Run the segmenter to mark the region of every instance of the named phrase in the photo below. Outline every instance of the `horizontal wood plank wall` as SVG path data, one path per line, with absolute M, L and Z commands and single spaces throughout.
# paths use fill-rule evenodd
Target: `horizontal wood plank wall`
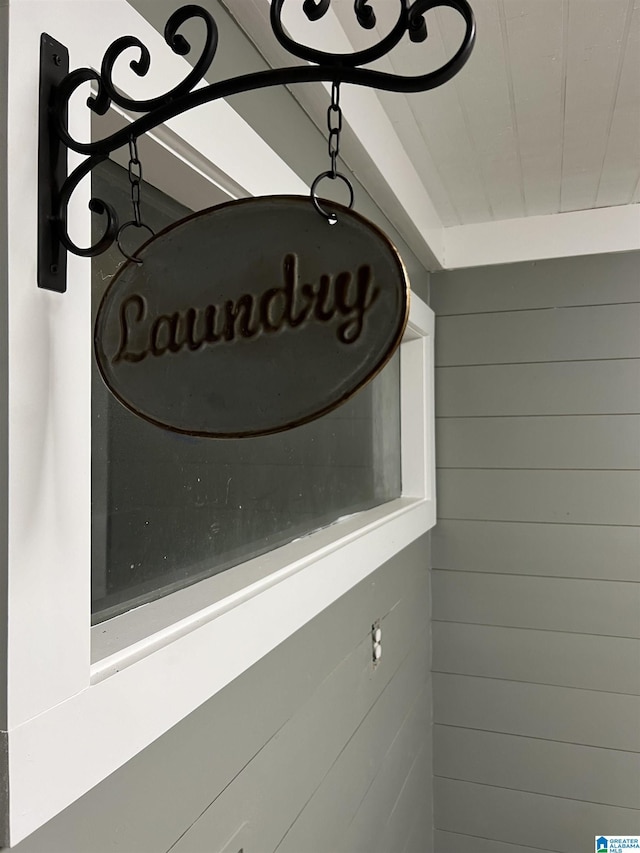
M 534 853 L 538 851 L 577 853 L 592 849 L 595 834 L 640 834 L 640 252 L 441 273 L 432 276 L 432 306 L 436 313 L 436 393 L 439 520 L 432 537 L 435 849 L 439 853 Z
M 14 848 L 21 853 L 205 853 L 359 853 L 433 853 L 430 641 L 428 628 L 429 596 L 429 539 L 426 535 L 379 569 L 189 717 L 52 821 Z M 383 655 L 376 669 L 372 665 L 371 624 L 381 619 Z

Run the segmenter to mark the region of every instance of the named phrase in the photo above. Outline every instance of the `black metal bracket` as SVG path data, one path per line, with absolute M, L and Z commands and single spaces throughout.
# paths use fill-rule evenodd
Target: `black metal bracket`
M 388 34 L 370 48 L 348 54 L 332 54 L 299 44 L 289 37 L 282 25 L 282 10 L 285 0 L 272 0 L 270 17 L 272 29 L 277 40 L 290 54 L 314 64 L 250 73 L 195 89 L 209 69 L 217 49 L 218 33 L 215 21 L 208 11 L 197 5 L 186 5 L 170 15 L 163 34 L 167 45 L 177 55 L 188 55 L 192 46 L 178 31 L 187 20 L 200 19 L 206 28 L 205 44 L 199 57 L 185 79 L 170 91 L 156 98 L 138 101 L 126 97 L 113 85 L 112 74 L 115 63 L 126 50 L 135 48 L 140 56 L 129 63 L 133 72 L 141 77 L 148 73 L 152 61 L 148 49 L 136 36 L 123 36 L 111 44 L 104 55 L 100 72 L 90 68 L 81 68 L 68 73 L 68 55 L 65 48 L 45 33 L 42 37 L 40 96 L 38 286 L 60 292 L 66 291 L 66 252 L 86 257 L 100 255 L 115 241 L 118 230 L 117 214 L 106 201 L 93 197 L 89 203 L 89 210 L 104 217 L 103 233 L 96 242 L 85 248 L 78 247 L 69 236 L 67 228 L 67 209 L 70 197 L 82 179 L 112 152 L 161 124 L 189 110 L 220 98 L 272 86 L 311 82 L 345 83 L 404 93 L 426 91 L 440 86 L 458 73 L 469 57 L 475 41 L 475 16 L 466 0 L 398 0 L 399 12 L 397 21 Z M 443 66 L 429 73 L 410 77 L 382 72 L 362 67 L 389 53 L 407 33 L 412 42 L 422 42 L 428 37 L 424 14 L 440 6 L 452 8 L 463 17 L 465 32 L 458 50 Z M 95 114 L 104 115 L 113 103 L 127 111 L 143 114 L 126 127 L 100 140 L 84 143 L 74 139 L 67 129 L 68 103 L 74 92 L 87 81 L 97 85 L 97 94 L 88 98 L 87 105 Z M 377 21 L 371 0 L 354 0 L 354 12 L 361 27 L 372 29 Z M 329 10 L 331 0 L 303 0 L 303 10 L 311 21 L 319 20 Z M 66 149 L 85 155 L 86 159 L 67 176 Z

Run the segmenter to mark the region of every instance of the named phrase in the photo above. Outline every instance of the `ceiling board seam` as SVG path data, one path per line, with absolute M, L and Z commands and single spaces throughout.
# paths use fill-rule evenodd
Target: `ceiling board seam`
M 446 195 L 452 210 L 457 220 L 456 224 L 461 225 L 463 221 L 453 198 L 445 182 L 442 172 L 434 155 L 431 147 L 416 114 L 413 99 L 402 93 L 397 96 L 404 98 L 408 106 L 416 128 L 429 154 L 440 182 L 443 191 Z M 397 66 L 393 59 L 392 53 L 389 53 L 385 58 L 393 73 L 401 76 L 402 72 Z M 385 34 L 380 33 L 379 27 L 376 23 L 375 31 L 381 41 Z M 441 34 L 440 36 L 440 42 L 444 44 Z
M 511 116 L 512 119 L 517 162 L 518 166 L 519 190 L 524 215 L 528 216 L 528 210 L 525 193 L 520 138 L 517 115 L 511 57 L 509 46 L 508 27 L 504 5 L 504 0 L 498 0 L 498 11 L 502 42 L 509 99 Z
M 563 208 L 563 196 L 565 153 L 566 106 L 567 84 L 568 56 L 569 9 L 569 0 L 562 0 L 562 75 L 561 98 L 561 109 L 560 122 L 561 126 L 560 141 L 560 177 L 558 191 L 558 212 L 562 212 Z
M 615 111 L 617 106 L 623 67 L 627 49 L 628 41 L 635 4 L 634 0 L 628 0 L 628 3 L 622 39 L 621 40 L 614 84 L 613 96 L 611 100 L 607 121 L 606 140 L 595 193 L 591 207 L 598 207 L 597 203 L 600 192 L 601 185 L 611 137 L 611 133 Z
M 460 92 L 458 78 L 456 77 L 450 81 L 452 88 L 455 92 L 466 130 L 473 149 L 476 155 L 475 159 L 481 183 L 484 199 L 492 221 L 496 221 L 496 218 L 487 188 L 486 178 L 475 138 L 472 132 L 470 120 Z M 445 37 L 440 15 L 440 10 L 436 8 L 435 13 L 436 19 L 438 24 L 437 29 L 443 49 L 447 55 L 452 55 L 456 49 L 452 50 Z

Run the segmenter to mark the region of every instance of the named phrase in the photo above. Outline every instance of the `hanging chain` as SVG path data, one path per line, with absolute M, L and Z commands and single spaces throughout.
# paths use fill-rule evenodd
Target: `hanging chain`
M 337 159 L 340 149 L 340 136 L 342 129 L 343 116 L 339 101 L 340 101 L 340 82 L 333 81 L 331 91 L 331 102 L 327 112 L 327 124 L 329 132 L 328 141 L 328 151 L 331 163 L 330 176 L 334 180 L 337 175 Z
M 129 153 L 128 174 L 131 190 L 131 198 L 134 216 L 134 220 L 136 227 L 141 227 L 140 203 L 141 195 L 140 185 L 142 180 L 142 165 L 138 155 L 137 144 L 137 138 L 132 136 L 129 141 Z
M 353 208 L 354 196 L 353 186 L 347 177 L 337 170 L 337 161 L 340 151 L 340 139 L 343 122 L 343 114 L 340 105 L 340 81 L 333 80 L 331 88 L 331 102 L 327 111 L 328 143 L 328 150 L 330 161 L 330 170 L 319 174 L 311 184 L 311 199 L 317 211 L 332 225 L 336 224 L 338 220 L 335 212 L 327 210 L 321 204 L 317 194 L 317 189 L 320 182 L 325 178 L 333 180 L 340 179 L 346 186 L 349 193 L 349 208 Z
M 153 237 L 155 232 L 147 225 L 142 222 L 140 210 L 141 196 L 141 183 L 143 178 L 142 165 L 138 155 L 137 138 L 132 135 L 129 140 L 129 152 L 128 175 L 131 191 L 131 199 L 134 219 L 120 226 L 116 236 L 116 241 L 120 251 L 126 259 L 139 265 L 143 262 L 135 255 L 130 254 L 122 247 L 122 236 L 128 227 L 132 227 L 145 229 Z

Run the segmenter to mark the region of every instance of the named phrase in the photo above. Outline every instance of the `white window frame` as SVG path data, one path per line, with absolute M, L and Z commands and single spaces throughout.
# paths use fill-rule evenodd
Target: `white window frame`
M 4 845 L 17 843 L 133 757 L 435 523 L 433 387 L 433 312 L 413 296 L 409 323 L 401 348 L 402 498 L 351 517 L 163 599 L 157 605 L 90 630 L 91 432 L 91 339 L 90 260 L 68 256 L 69 291 L 63 295 L 37 289 L 35 264 L 38 65 L 40 32 L 46 32 L 69 47 L 72 68 L 98 66 L 108 44 L 125 33 L 138 34 L 151 50 L 152 69 L 148 79 L 126 77 L 121 86 L 133 97 L 147 97 L 170 88 L 185 72 L 186 61 L 170 54 L 160 35 L 124 0 L 9 0 L 8 172 L 6 233 L 8 262 L 7 323 L 8 383 L 1 393 L 2 416 L 8 419 L 6 695 L 0 714 L 6 713 L 6 787 Z M 158 148 L 169 152 L 185 175 L 183 186 L 196 182 L 214 197 L 309 191 L 294 173 L 227 104 L 220 101 L 171 122 L 169 131 L 157 134 Z M 70 231 L 79 243 L 89 243 L 88 188 L 77 190 L 70 211 Z M 70 126 L 76 137 L 89 139 L 91 116 L 78 97 L 70 109 Z

